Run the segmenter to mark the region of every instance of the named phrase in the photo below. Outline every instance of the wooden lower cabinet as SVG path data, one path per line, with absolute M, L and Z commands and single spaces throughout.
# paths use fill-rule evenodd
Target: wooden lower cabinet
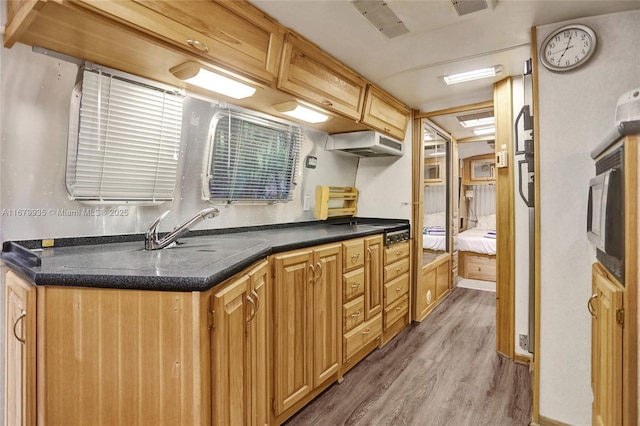
M 5 411 L 4 424 L 13 426 L 30 425 L 35 425 L 36 419 L 36 327 L 36 290 L 31 284 L 9 271 L 6 277 L 6 286 L 5 359 L 7 367 L 5 371 Z
M 592 315 L 592 374 L 591 381 L 593 394 L 592 415 L 592 425 L 597 426 L 613 426 L 622 424 L 623 406 L 623 334 L 622 315 L 623 303 L 623 288 L 609 276 L 597 262 L 592 269 L 592 286 L 593 294 L 588 304 Z
M 318 387 L 330 383 L 338 377 L 340 363 L 341 303 L 338 282 L 342 268 L 341 247 L 339 243 L 284 253 L 273 256 L 274 285 L 273 336 L 274 363 L 273 406 L 277 423 L 295 412 Z
M 427 316 L 440 300 L 449 293 L 451 278 L 450 269 L 451 259 L 449 254 L 442 256 L 426 266 L 423 266 L 421 278 L 417 283 L 414 302 L 414 320 L 420 322 Z
M 269 425 L 270 413 L 268 406 L 269 392 L 268 388 L 269 318 L 269 266 L 267 261 L 263 261 L 254 268 L 234 279 L 222 289 L 215 292 L 212 297 L 213 319 L 213 331 L 211 335 L 212 381 L 212 413 L 214 425 Z

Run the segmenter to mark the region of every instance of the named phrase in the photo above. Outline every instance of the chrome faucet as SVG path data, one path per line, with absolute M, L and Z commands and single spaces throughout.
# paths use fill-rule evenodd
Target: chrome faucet
M 169 234 L 160 239 L 158 235 L 158 228 L 161 221 L 170 211 L 167 211 L 158 217 L 149 227 L 145 234 L 145 250 L 155 250 L 164 248 L 175 242 L 178 238 L 184 234 L 194 225 L 207 218 L 215 218 L 219 213 L 219 209 L 212 207 L 201 211 L 184 223 L 176 226 Z

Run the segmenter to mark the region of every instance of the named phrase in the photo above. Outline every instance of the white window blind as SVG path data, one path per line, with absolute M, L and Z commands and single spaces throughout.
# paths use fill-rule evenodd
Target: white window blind
M 84 69 L 81 84 L 75 89 L 80 91 L 74 94 L 80 101 L 75 103 L 79 109 L 74 113 L 72 108 L 66 182 L 71 198 L 81 201 L 110 203 L 119 202 L 148 203 L 153 204 L 171 200 L 175 188 L 182 120 L 183 96 L 175 91 L 167 90 L 96 70 Z
M 301 127 L 282 123 L 234 111 L 227 110 L 216 114 L 212 120 L 210 131 L 211 155 L 206 173 L 209 199 L 229 202 L 242 201 L 286 202 L 293 200 L 293 192 L 297 172 L 302 133 Z

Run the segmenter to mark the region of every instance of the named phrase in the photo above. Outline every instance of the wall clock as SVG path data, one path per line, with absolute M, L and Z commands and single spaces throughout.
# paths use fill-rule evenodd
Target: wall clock
M 596 48 L 597 40 L 595 32 L 590 28 L 584 25 L 576 24 L 572 24 L 558 28 L 546 37 L 541 46 L 540 51 L 540 58 L 543 65 L 547 68 L 553 71 L 566 71 L 574 69 L 586 63 L 593 54 Z

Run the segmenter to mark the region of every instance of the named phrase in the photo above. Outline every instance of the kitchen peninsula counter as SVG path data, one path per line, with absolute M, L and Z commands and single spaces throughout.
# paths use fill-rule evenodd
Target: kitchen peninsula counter
M 178 244 L 170 248 L 148 251 L 144 249 L 144 234 L 93 237 L 63 238 L 54 240 L 54 247 L 43 247 L 43 240 L 10 241 L 4 243 L 1 258 L 7 265 L 37 285 L 74 286 L 123 289 L 178 291 L 203 291 L 211 288 L 256 262 L 271 254 L 328 243 L 383 233 L 408 226 L 408 220 L 363 218 L 342 218 L 324 221 L 315 221 L 236 228 L 192 231 L 178 240 Z

